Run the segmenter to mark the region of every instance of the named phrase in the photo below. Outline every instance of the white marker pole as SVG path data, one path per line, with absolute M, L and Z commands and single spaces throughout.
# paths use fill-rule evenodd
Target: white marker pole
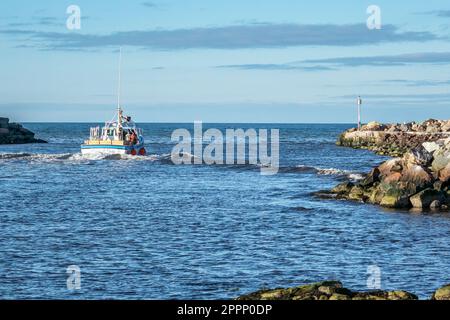
M 360 96 L 359 96 L 357 100 L 358 108 L 357 110 L 358 114 L 358 130 L 362 129 L 361 128 L 361 110 L 362 100 Z

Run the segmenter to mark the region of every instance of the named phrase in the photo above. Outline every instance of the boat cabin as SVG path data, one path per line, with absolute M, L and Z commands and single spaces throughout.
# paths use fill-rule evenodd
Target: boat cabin
M 137 128 L 135 124 L 131 119 L 131 117 L 123 117 L 121 108 L 118 112 L 117 120 L 115 121 L 106 122 L 104 127 L 102 128 L 98 126 L 90 129 L 90 139 L 85 141 L 86 145 L 110 144 L 117 145 L 134 145 L 138 143 L 139 137 L 143 137 L 143 131 L 141 128 Z

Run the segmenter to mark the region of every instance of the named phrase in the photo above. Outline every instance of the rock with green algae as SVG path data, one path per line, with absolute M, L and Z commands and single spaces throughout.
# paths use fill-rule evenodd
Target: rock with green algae
M 348 199 L 350 200 L 359 201 L 363 201 L 365 198 L 364 188 L 362 186 L 356 185 L 358 186 L 353 186 L 348 195 Z
M 340 194 L 346 194 L 350 192 L 354 186 L 354 184 L 350 182 L 345 182 L 343 183 L 338 185 L 330 191 L 333 193 Z
M 434 300 L 450 300 L 450 284 L 448 284 L 436 290 L 431 299 Z
M 410 200 L 414 208 L 429 208 L 433 202 L 437 201 L 441 203 L 445 202 L 446 200 L 444 193 L 440 191 L 438 191 L 434 189 L 428 188 L 418 193 L 410 198 Z
M 417 296 L 405 291 L 384 291 L 362 292 L 354 292 L 343 287 L 342 283 L 338 281 L 326 281 L 322 282 L 291 288 L 283 289 L 280 288 L 272 290 L 262 290 L 238 297 L 237 300 L 418 300 Z
M 342 294 L 336 293 L 334 294 L 333 294 L 326 300 L 352 300 L 352 298 L 350 296 Z
M 421 145 L 408 152 L 401 158 L 395 158 L 386 161 L 371 171 L 365 178 L 360 181 L 345 182 L 338 185 L 330 191 L 319 191 L 324 197 L 335 199 L 342 199 L 374 204 L 389 208 L 400 209 L 414 209 L 438 211 L 448 211 L 450 203 L 450 163 L 443 169 L 435 172 L 432 165 L 435 155 L 445 150 L 450 150 L 450 139 L 447 139 Z

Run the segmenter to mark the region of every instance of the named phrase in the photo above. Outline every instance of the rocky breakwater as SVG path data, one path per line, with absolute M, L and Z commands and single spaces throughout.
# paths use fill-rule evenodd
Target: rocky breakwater
M 35 139 L 35 134 L 21 125 L 16 123 L 10 123 L 8 118 L 0 118 L 0 144 L 14 144 L 37 143 L 46 143 L 46 141 L 39 139 Z
M 403 290 L 391 291 L 380 291 L 356 292 L 343 287 L 342 283 L 338 281 L 327 281 L 296 287 L 283 289 L 283 288 L 268 290 L 262 290 L 238 297 L 237 300 L 419 300 L 416 295 Z M 450 300 L 450 284 L 435 291 L 430 300 Z
M 366 125 L 362 126 L 360 130 L 353 128 L 348 130 L 341 134 L 337 142 L 337 145 L 355 148 L 368 149 L 373 151 L 380 155 L 401 156 L 408 151 L 420 145 L 425 142 L 429 142 L 450 137 L 450 120 L 437 120 L 432 119 L 419 123 L 414 122 L 402 124 L 381 124 L 377 122 L 371 122 Z
M 409 151 L 401 157 L 388 160 L 372 170 L 364 179 L 356 183 L 346 182 L 340 184 L 330 191 L 318 192 L 317 196 L 358 201 L 393 208 L 410 208 L 440 210 L 448 211 L 450 204 L 450 138 L 431 142 L 426 142 Z

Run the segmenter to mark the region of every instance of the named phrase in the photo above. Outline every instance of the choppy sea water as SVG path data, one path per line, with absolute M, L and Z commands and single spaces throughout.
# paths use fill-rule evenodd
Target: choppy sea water
M 328 279 L 340 279 L 347 288 L 367 291 L 368 267 L 376 264 L 381 270 L 382 289 L 402 289 L 416 293 L 422 298 L 428 298 L 436 288 L 450 282 L 450 216 L 388 211 L 374 206 L 350 202 L 317 199 L 310 193 L 329 188 L 347 178 L 355 179 L 385 159 L 370 152 L 338 147 L 334 144 L 339 133 L 350 126 L 344 125 L 207 125 L 224 131 L 228 128 L 280 128 L 280 172 L 273 176 L 262 176 L 258 167 L 250 165 L 172 165 L 169 156 L 174 144 L 170 140 L 171 132 L 178 127 L 192 129 L 192 125 L 174 124 L 144 124 L 149 156 L 141 158 L 111 157 L 86 158 L 80 155 L 79 147 L 89 132 L 90 124 L 34 124 L 25 125 L 50 144 L 0 146 L 0 298 L 117 299 L 200 299 L 233 298 L 241 294 L 269 287 L 286 287 Z M 81 268 L 81 290 L 68 291 L 66 269 L 71 264 Z

